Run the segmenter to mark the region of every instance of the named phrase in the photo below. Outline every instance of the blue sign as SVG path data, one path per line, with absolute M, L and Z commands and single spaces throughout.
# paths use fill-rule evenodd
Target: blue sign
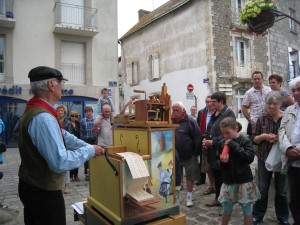
M 1 89 L 0 87 L 0 93 L 4 95 L 8 95 L 7 94 L 11 95 L 15 95 L 22 94 L 22 87 L 16 86 L 18 85 L 13 85 L 12 87 L 8 88 L 7 88 L 5 84 Z
M 117 81 L 109 81 L 109 87 L 117 87 Z

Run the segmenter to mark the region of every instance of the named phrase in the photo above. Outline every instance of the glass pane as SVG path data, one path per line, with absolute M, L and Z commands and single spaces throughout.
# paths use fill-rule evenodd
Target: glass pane
M 5 137 L 7 144 L 12 145 L 17 145 L 18 141 L 18 134 L 13 133 L 13 131 L 18 121 L 21 117 L 22 116 L 26 106 L 26 103 L 8 103 L 4 105 L 4 111 L 5 119 L 4 117 L 5 125 Z

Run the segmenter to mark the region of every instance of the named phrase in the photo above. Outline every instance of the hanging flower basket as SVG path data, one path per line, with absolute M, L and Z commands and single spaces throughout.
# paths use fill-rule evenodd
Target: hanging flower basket
M 273 11 L 277 9 L 277 7 L 274 0 L 248 0 L 243 7 L 239 16 L 241 24 L 247 24 L 249 28 L 250 31 L 257 33 L 262 33 L 264 32 L 274 24 L 276 15 Z
M 256 17 L 248 20 L 247 24 L 250 29 L 251 30 L 257 33 L 263 32 L 274 25 L 275 19 L 275 13 L 274 13 L 271 11 L 265 11 L 267 12 L 262 12 Z

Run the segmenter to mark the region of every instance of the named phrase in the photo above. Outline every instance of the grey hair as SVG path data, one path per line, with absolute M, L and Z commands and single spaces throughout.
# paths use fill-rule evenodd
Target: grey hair
M 300 76 L 299 76 L 295 78 L 289 82 L 289 86 L 290 90 L 291 90 L 296 87 L 297 83 L 299 83 L 300 81 Z
M 178 101 L 179 102 L 176 102 L 172 104 L 172 109 L 173 107 L 174 106 L 178 106 L 182 109 L 184 109 L 184 107 L 183 103 Z
M 46 92 L 48 92 L 49 88 L 48 90 L 48 81 L 53 80 L 55 79 L 46 79 L 48 80 L 44 80 L 32 82 L 30 83 L 32 92 L 35 95 L 33 96 L 39 97 L 43 96 Z
M 283 98 L 279 91 L 272 91 L 268 93 L 265 98 L 265 102 L 266 104 L 277 103 L 278 103 L 280 106 L 283 100 Z

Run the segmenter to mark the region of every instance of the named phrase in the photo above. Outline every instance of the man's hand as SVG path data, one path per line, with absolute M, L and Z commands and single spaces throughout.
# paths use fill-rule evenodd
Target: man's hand
M 294 147 L 290 147 L 292 148 L 288 148 L 286 151 L 286 155 L 289 160 L 292 161 L 299 159 L 300 159 L 300 151 Z
M 269 142 L 272 143 L 276 143 L 278 140 L 278 136 L 274 134 L 270 133 L 269 136 Z
M 212 140 L 207 140 L 204 138 L 202 142 L 202 145 L 204 149 L 206 149 L 211 146 L 212 146 Z
M 96 145 L 94 145 L 95 153 L 94 158 L 100 156 L 101 156 L 105 154 L 105 149 L 100 146 Z

